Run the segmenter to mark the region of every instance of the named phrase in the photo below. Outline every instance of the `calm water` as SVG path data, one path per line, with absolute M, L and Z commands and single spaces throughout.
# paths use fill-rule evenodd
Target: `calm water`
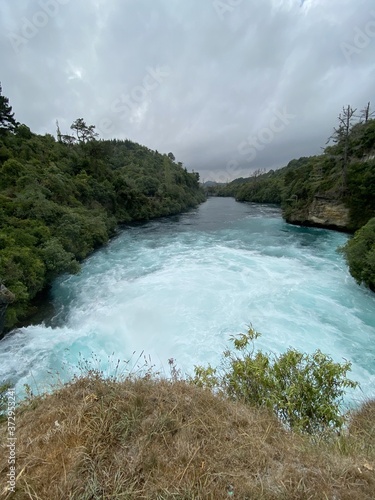
M 355 283 L 336 248 L 346 242 L 348 236 L 332 231 L 302 228 L 286 224 L 281 217 L 279 209 L 271 206 L 236 203 L 233 199 L 211 198 L 197 209 L 186 214 L 127 228 L 108 245 L 86 260 L 78 276 L 64 276 L 54 284 L 53 293 L 56 315 L 49 327 L 43 324 L 17 330 L 0 342 L 0 377 L 14 380 L 21 395 L 25 382 L 42 391 L 56 371 L 64 381 L 76 371 L 80 360 L 85 359 L 109 372 L 118 358 L 135 362 L 139 354 L 146 353 L 157 368 L 169 374 L 168 359 L 173 357 L 183 372 L 191 373 L 194 364 L 217 363 L 230 335 L 243 332 L 250 323 L 263 334 L 258 345 L 277 354 L 292 346 L 310 353 L 318 348 L 338 361 L 346 359 L 353 363 L 352 377 L 360 382 L 362 389 L 349 397 L 360 401 L 366 396 L 375 396 L 375 295 Z

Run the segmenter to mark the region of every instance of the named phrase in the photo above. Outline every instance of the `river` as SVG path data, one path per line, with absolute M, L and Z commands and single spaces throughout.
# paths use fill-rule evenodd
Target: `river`
M 55 282 L 52 291 L 55 314 L 53 318 L 40 324 L 13 331 L 0 342 L 0 379 L 10 379 L 21 396 L 24 392 L 24 384 L 29 384 L 34 392 L 43 391 L 58 380 L 65 381 L 88 365 L 111 374 L 119 358 L 122 373 L 131 370 L 135 373 L 146 355 L 147 362 L 165 374 L 169 373 L 168 359 L 172 358 L 183 373 L 191 373 L 195 364 L 217 364 L 230 336 L 245 331 L 249 324 L 262 333 L 258 346 L 265 350 L 279 353 L 291 346 L 307 352 L 320 349 L 338 361 L 348 360 L 352 362 L 351 378 L 360 382 L 361 389 L 350 395 L 357 403 L 375 395 L 375 294 L 357 285 L 350 275 L 343 258 L 336 249 L 347 241 L 348 236 L 342 233 L 326 230 L 293 226 L 283 222 L 279 208 L 267 205 L 237 203 L 232 198 L 211 198 L 196 209 L 184 214 L 124 228 L 111 242 L 87 259 L 78 275 L 61 277 Z

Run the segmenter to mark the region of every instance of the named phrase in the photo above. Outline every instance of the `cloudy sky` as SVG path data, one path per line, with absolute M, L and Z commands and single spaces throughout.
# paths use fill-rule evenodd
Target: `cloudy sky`
M 128 138 L 164 153 L 171 151 L 189 169 L 199 171 L 204 180 L 213 179 L 221 181 L 250 175 L 253 170 L 282 167 L 292 158 L 320 153 L 342 107 L 349 104 L 361 110 L 369 100 L 375 104 L 375 0 L 0 0 L 0 80 L 19 121 L 27 124 L 34 132 L 55 134 L 57 118 L 63 133 L 68 133 L 70 124 L 79 117 L 96 126 L 101 138 Z

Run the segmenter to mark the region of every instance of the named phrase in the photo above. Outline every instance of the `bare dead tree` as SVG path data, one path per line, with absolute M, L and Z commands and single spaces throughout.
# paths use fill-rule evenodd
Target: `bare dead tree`
M 58 142 L 62 142 L 62 135 L 60 129 L 58 120 L 56 120 L 56 126 L 57 130 L 56 131 Z
M 263 169 L 259 168 L 260 169 L 255 170 L 250 176 L 253 181 L 254 185 L 257 185 L 258 183 L 258 178 L 265 174 L 266 173 L 266 169 L 264 167 Z
M 364 109 L 360 110 L 361 113 L 360 118 L 360 122 L 363 123 L 363 122 L 366 123 L 370 120 L 373 115 L 374 117 L 375 112 L 370 112 L 370 102 L 368 102 Z
M 355 116 L 356 109 L 353 109 L 349 104 L 347 107 L 343 107 L 342 113 L 339 114 L 338 120 L 339 122 L 338 127 L 335 127 L 333 133 L 330 137 L 327 142 L 331 140 L 335 143 L 341 144 L 343 149 L 342 162 L 342 176 L 343 188 L 345 191 L 347 184 L 347 170 L 349 159 L 350 134 L 353 124 L 353 119 Z

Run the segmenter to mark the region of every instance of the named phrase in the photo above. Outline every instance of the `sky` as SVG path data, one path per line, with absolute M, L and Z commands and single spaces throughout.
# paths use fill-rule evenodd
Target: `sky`
M 360 112 L 370 100 L 375 105 L 375 1 L 370 0 L 0 0 L 0 80 L 18 121 L 27 125 L 36 133 L 56 135 L 56 119 L 63 133 L 68 133 L 75 118 L 83 118 L 88 125 L 95 125 L 100 138 L 127 138 L 163 153 L 171 153 L 190 170 L 198 171 L 202 181 L 213 180 L 223 182 L 240 177 L 247 177 L 259 169 L 274 169 L 284 166 L 292 159 L 321 153 L 343 107 L 349 104 Z

